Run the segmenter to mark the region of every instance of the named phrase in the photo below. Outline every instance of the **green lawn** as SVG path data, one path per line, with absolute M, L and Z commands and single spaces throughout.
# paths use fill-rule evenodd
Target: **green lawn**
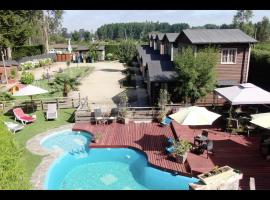
M 26 125 L 24 129 L 20 131 L 15 134 L 15 138 L 20 146 L 20 147 L 24 148 L 23 160 L 25 161 L 28 176 L 30 178 L 35 169 L 41 161 L 42 157 L 43 156 L 35 155 L 30 152 L 25 148 L 26 144 L 27 141 L 34 136 L 40 133 L 47 131 L 47 130 L 59 127 L 59 126 L 67 124 L 73 121 L 73 115 L 74 109 L 61 109 L 59 110 L 58 111 L 58 118 L 57 120 L 47 121 L 45 120 L 44 111 L 38 111 L 34 113 L 37 117 L 37 119 L 34 123 L 28 124 Z M 13 121 L 14 117 L 5 115 L 4 117 L 6 121 Z

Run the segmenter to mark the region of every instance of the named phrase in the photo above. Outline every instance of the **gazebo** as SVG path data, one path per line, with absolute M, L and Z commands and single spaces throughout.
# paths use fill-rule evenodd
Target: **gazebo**
M 227 100 L 231 105 L 241 105 L 260 104 L 270 104 L 270 93 L 251 83 L 243 83 L 245 84 L 240 84 L 236 86 L 227 87 L 221 88 L 217 88 L 213 91 L 217 94 L 221 96 Z

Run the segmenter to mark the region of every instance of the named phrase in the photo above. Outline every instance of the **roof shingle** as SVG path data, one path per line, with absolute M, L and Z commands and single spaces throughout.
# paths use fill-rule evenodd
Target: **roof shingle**
M 182 32 L 188 37 L 192 44 L 199 44 L 218 43 L 254 43 L 258 41 L 249 36 L 240 30 L 238 29 L 187 29 Z

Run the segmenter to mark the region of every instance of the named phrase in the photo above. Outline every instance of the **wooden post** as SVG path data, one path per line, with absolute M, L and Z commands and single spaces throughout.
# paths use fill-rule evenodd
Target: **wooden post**
M 73 98 L 71 99 L 72 103 L 72 108 L 74 108 L 74 99 Z
M 250 190 L 255 190 L 255 178 L 251 177 L 250 178 Z
M 58 98 L 56 99 L 57 103 L 57 109 L 59 109 L 59 103 Z
M 42 110 L 44 110 L 43 101 L 41 99 L 40 103 L 41 101 L 41 106 Z

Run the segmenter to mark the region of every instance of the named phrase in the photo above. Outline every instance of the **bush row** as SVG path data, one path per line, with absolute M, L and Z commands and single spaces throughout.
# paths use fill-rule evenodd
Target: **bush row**
M 12 53 L 13 59 L 18 60 L 26 56 L 30 56 L 43 54 L 45 49 L 44 50 L 44 45 L 33 45 L 29 46 L 16 46 L 12 48 Z

